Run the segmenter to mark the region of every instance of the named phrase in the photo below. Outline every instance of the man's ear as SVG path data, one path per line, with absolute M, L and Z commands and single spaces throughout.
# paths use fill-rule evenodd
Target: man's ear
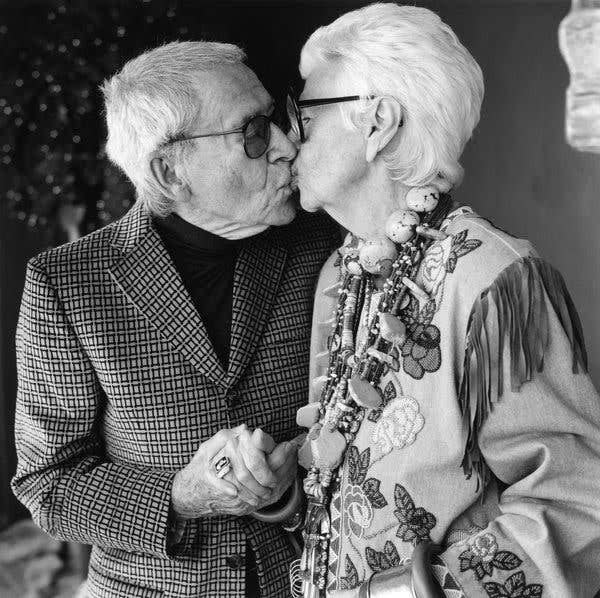
M 150 163 L 150 168 L 154 179 L 165 196 L 171 199 L 177 199 L 181 193 L 184 183 L 173 168 L 170 159 L 163 157 L 154 157 Z
M 375 158 L 394 138 L 402 124 L 403 112 L 400 104 L 395 98 L 384 96 L 375 100 L 376 104 L 369 112 L 365 123 L 366 133 L 366 153 L 365 155 L 367 162 L 372 162 Z

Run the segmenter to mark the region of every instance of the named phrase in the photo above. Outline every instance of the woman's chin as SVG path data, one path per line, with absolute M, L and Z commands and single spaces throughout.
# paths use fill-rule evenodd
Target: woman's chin
M 297 187 L 299 195 L 299 199 L 300 205 L 302 209 L 308 212 L 316 212 L 320 210 L 322 206 L 318 199 L 310 190 L 303 187 L 302 183 L 300 182 Z

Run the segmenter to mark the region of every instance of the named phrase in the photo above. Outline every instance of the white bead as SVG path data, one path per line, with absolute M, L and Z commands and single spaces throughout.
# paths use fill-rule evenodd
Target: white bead
M 440 194 L 436 187 L 430 185 L 423 187 L 414 187 L 409 190 L 406 196 L 406 204 L 408 208 L 417 212 L 431 212 L 438 204 Z
M 414 236 L 415 227 L 420 224 L 419 216 L 415 212 L 408 210 L 397 210 L 390 215 L 386 221 L 385 230 L 387 236 L 395 243 L 404 243 Z

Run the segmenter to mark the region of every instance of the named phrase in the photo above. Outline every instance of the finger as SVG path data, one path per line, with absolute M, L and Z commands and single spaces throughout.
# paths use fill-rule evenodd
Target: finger
M 265 487 L 261 485 L 247 468 L 239 449 L 238 439 L 232 439 L 225 445 L 225 453 L 230 459 L 235 477 L 237 480 L 238 487 L 243 487 L 249 492 L 259 499 L 267 498 L 271 492 L 270 488 Z
M 210 438 L 202 443 L 199 450 L 203 451 L 211 458 L 217 453 L 224 448 L 226 444 L 233 436 L 233 431 L 229 429 L 222 429 Z
M 297 450 L 295 444 L 290 442 L 284 442 L 279 444 L 269 456 L 268 459 L 268 464 L 272 471 L 275 471 L 282 467 L 286 460 L 295 458 Z
M 232 498 L 238 497 L 239 493 L 238 489 L 234 483 L 223 478 L 218 478 L 215 474 L 211 478 L 212 485 L 216 493 Z
M 260 485 L 268 488 L 272 488 L 277 484 L 277 480 L 267 462 L 265 453 L 254 445 L 253 437 L 250 433 L 246 432 L 239 435 L 239 451 L 246 467 L 253 477 Z
M 255 447 L 264 452 L 268 454 L 272 452 L 276 445 L 276 444 L 272 437 L 259 428 L 256 428 L 252 434 L 252 441 Z

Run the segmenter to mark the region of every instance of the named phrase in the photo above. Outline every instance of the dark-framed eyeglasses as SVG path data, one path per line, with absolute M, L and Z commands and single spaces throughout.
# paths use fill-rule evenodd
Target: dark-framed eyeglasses
M 277 124 L 276 120 L 274 116 L 256 115 L 250 118 L 242 127 L 222 132 L 208 133 L 186 137 L 179 137 L 167 142 L 168 145 L 177 142 L 202 138 L 220 136 L 236 133 L 243 133 L 244 150 L 247 156 L 252 159 L 260 158 L 267 150 L 269 146 L 271 137 L 271 123 Z
M 301 109 L 307 107 L 321 106 L 352 101 L 376 99 L 374 95 L 357 95 L 301 100 L 297 100 L 293 89 L 290 89 L 287 98 L 286 106 L 291 130 L 303 144 L 306 139 L 302 118 Z

